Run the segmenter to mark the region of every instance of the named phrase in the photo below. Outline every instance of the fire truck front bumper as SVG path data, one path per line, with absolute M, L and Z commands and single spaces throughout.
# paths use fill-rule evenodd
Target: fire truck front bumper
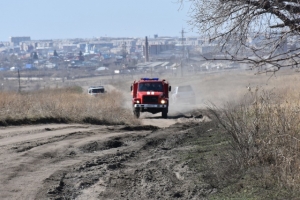
M 137 108 L 166 108 L 169 107 L 165 104 L 134 104 L 134 107 Z

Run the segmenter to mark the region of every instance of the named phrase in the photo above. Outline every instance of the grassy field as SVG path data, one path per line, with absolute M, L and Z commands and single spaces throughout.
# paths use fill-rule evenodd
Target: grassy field
M 121 93 L 116 91 L 112 91 L 108 93 L 94 97 L 84 93 L 80 87 L 67 87 L 69 88 L 51 89 L 47 89 L 23 93 L 11 92 L 0 92 L 0 125 L 9 125 L 43 123 L 59 122 L 68 123 L 82 123 L 105 124 L 137 124 L 140 122 L 134 118 L 130 110 L 125 109 L 122 107 L 123 97 Z

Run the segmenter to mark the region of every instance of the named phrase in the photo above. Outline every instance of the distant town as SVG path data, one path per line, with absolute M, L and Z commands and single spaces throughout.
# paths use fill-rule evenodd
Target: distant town
M 114 38 L 106 37 L 87 39 L 51 40 L 32 40 L 31 37 L 10 37 L 8 42 L 0 42 L 0 71 L 27 70 L 54 69 L 66 68 L 94 68 L 99 71 L 104 70 L 112 70 L 117 73 L 125 73 L 126 69 L 142 68 L 146 68 L 148 62 L 153 67 L 157 67 L 163 65 L 165 68 L 176 67 L 173 65 L 183 58 L 191 58 L 189 54 L 206 53 L 214 50 L 205 45 L 206 43 L 205 39 L 194 37 L 160 37 L 155 34 L 152 38 L 148 37 L 148 61 L 146 53 L 146 38 Z
M 60 73 L 56 73 L 67 79 L 77 76 L 87 74 L 87 76 L 98 75 L 119 75 L 144 73 L 146 72 L 156 74 L 171 73 L 175 75 L 186 71 L 192 72 L 233 68 L 237 68 L 241 67 L 238 63 L 230 62 L 229 63 L 219 62 L 209 63 L 204 57 L 218 56 L 221 52 L 216 51 L 217 47 L 213 44 L 208 42 L 208 39 L 200 37 L 184 37 L 184 31 L 181 37 L 161 37 L 156 34 L 150 37 L 140 38 L 120 38 L 104 37 L 85 39 L 80 38 L 64 40 L 32 40 L 30 36 L 21 36 L 9 37 L 9 41 L 5 42 L 0 42 L 0 76 L 4 77 L 13 75 L 2 75 L 6 72 L 13 72 L 17 71 L 22 72 L 45 72 L 50 70 L 63 71 Z M 72 70 L 84 70 L 80 75 L 71 74 Z M 46 76 L 47 73 L 35 73 L 36 76 Z M 284 49 L 286 52 L 287 45 L 286 43 Z

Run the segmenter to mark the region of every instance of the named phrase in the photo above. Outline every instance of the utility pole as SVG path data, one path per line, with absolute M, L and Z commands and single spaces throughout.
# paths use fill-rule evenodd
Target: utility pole
M 182 51 L 182 58 L 184 58 L 185 47 L 184 49 L 185 46 L 184 45 L 184 36 L 185 32 L 183 28 L 182 30 L 181 33 L 181 37 Z
M 127 53 L 127 46 L 126 41 L 125 43 L 123 39 L 122 50 L 123 64 L 125 68 Z
M 183 62 L 185 55 L 184 56 L 185 52 L 184 39 L 184 34 L 185 32 L 183 28 L 182 29 L 181 34 L 181 38 L 182 52 L 181 67 L 181 77 L 183 77 Z
M 146 35 L 145 40 L 145 52 L 144 50 L 145 56 L 145 62 L 149 62 L 149 47 L 148 38 Z
M 20 79 L 20 73 L 18 68 L 18 78 L 19 86 L 19 90 L 18 90 L 20 94 L 21 90 Z

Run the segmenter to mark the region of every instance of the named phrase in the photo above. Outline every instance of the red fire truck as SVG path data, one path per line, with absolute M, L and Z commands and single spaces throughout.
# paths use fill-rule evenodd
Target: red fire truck
M 141 112 L 149 112 L 153 114 L 155 114 L 161 112 L 163 118 L 167 118 L 168 114 L 169 100 L 169 91 L 171 91 L 171 86 L 169 86 L 169 83 L 165 80 L 159 80 L 159 78 L 141 78 L 140 80 L 136 81 L 135 80 L 131 86 L 132 102 L 133 110 L 135 117 L 139 118 Z

